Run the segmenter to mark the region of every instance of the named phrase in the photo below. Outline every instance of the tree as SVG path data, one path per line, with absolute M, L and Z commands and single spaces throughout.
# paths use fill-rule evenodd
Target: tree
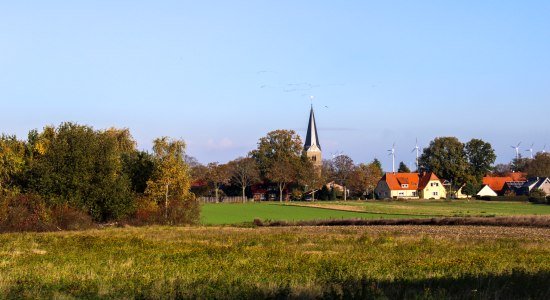
M 350 176 L 353 171 L 355 166 L 353 160 L 349 156 L 345 155 L 338 155 L 333 160 L 333 165 L 335 177 L 340 184 L 344 187 L 344 201 L 348 200 L 347 199 L 347 187 L 346 189 L 347 182 Z
M 407 165 L 403 162 L 400 162 L 398 170 L 398 173 L 410 173 L 411 171 Z
M 475 181 L 468 181 L 464 186 L 462 189 L 462 192 L 469 197 L 475 196 L 480 190 L 481 190 L 482 186 L 479 182 Z
M 530 161 L 527 165 L 525 169 L 529 177 L 550 177 L 550 153 L 537 153 L 534 158 L 534 159 Z
M 246 200 L 246 188 L 250 186 L 255 183 L 259 182 L 260 178 L 260 173 L 256 162 L 253 158 L 249 157 L 240 157 L 228 163 L 229 168 L 231 175 L 231 181 L 238 185 L 241 188 L 243 201 L 244 203 Z
M 246 200 L 246 188 L 260 181 L 260 173 L 256 162 L 253 158 L 249 157 L 241 157 L 228 163 L 231 174 L 231 181 L 238 185 L 241 188 L 243 201 L 244 203 Z
M 479 139 L 472 139 L 464 146 L 466 155 L 469 165 L 469 173 L 473 176 L 479 181 L 492 170 L 492 166 L 496 159 L 496 154 L 490 143 L 485 142 Z
M 324 182 L 322 174 L 322 170 L 318 169 L 306 155 L 302 155 L 301 163 L 298 174 L 298 182 L 302 184 L 310 191 L 311 189 L 312 201 L 315 201 L 315 196 L 317 191 L 320 190 L 325 182 Z
M 259 140 L 257 149 L 250 152 L 250 154 L 256 161 L 262 177 L 272 182 L 277 184 L 279 191 L 279 199 L 282 203 L 283 197 L 283 191 L 288 184 L 296 180 L 301 161 L 302 151 L 303 151 L 301 138 L 292 130 L 276 130 L 271 132 Z
M 515 172 L 525 172 L 531 160 L 531 159 L 523 157 L 522 156 L 520 153 L 519 157 L 513 159 L 511 165 L 512 171 Z
M 511 164 L 497 164 L 493 169 L 493 170 L 492 174 L 495 176 L 502 176 L 500 177 L 506 176 L 510 173 L 512 172 L 512 168 Z
M 2 134 L 0 137 L 0 195 L 8 191 L 16 189 L 16 181 L 18 176 L 23 172 L 25 164 L 25 144 L 17 139 L 15 136 L 9 136 Z
M 219 201 L 219 191 L 222 185 L 229 183 L 231 177 L 231 173 L 227 165 L 223 164 L 219 164 L 218 162 L 214 162 L 207 165 L 206 175 L 206 179 L 212 186 L 215 192 L 215 199 L 217 204 Z
M 367 170 L 366 183 L 365 185 L 367 189 L 367 192 L 370 191 L 372 192 L 373 200 L 375 196 L 374 194 L 374 190 L 379 182 L 383 175 L 383 171 L 380 162 L 376 159 L 374 159 L 374 161 L 367 165 Z
M 133 202 L 129 179 L 123 171 L 122 154 L 126 151 L 132 151 L 128 148 L 122 149 L 121 144 L 129 145 L 134 144 L 129 135 L 122 136 L 103 131 L 94 131 L 93 128 L 72 123 L 62 123 L 58 128 L 46 127 L 39 135 L 29 134 L 29 149 L 32 153 L 32 159 L 29 159 L 29 170 L 27 174 L 27 180 L 28 190 L 42 195 L 49 203 L 67 204 L 75 208 L 86 210 L 95 220 L 104 221 L 123 217 L 133 209 Z
M 442 137 L 436 139 L 430 143 L 429 147 L 425 148 L 421 157 L 420 158 L 420 169 L 425 171 L 432 172 L 441 178 L 451 180 L 455 188 L 460 187 L 470 179 L 470 176 L 468 171 L 469 166 L 463 144 L 456 137 Z
M 177 201 L 181 201 L 185 199 L 189 196 L 190 182 L 190 173 L 188 165 L 184 162 L 185 152 L 185 142 L 182 140 L 172 140 L 167 137 L 162 137 L 154 140 L 153 151 L 155 162 L 155 170 L 151 179 L 147 183 L 146 194 L 158 203 L 164 202 L 164 214 L 165 220 L 168 220 L 168 212 L 171 200 Z
M 155 169 L 155 162 L 154 158 L 150 153 L 143 151 L 133 151 L 122 155 L 123 165 L 123 173 L 130 179 L 131 185 L 131 190 L 135 193 L 139 194 L 143 194 L 147 187 L 147 183 L 151 178 Z

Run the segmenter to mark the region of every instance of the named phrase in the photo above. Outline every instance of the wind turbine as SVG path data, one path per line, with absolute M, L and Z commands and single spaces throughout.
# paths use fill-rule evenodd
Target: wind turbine
M 389 150 L 386 151 L 390 152 L 389 155 L 390 156 L 392 156 L 392 172 L 395 173 L 395 143 L 393 143 L 392 148 Z
M 524 151 L 529 152 L 530 152 L 530 158 L 533 159 L 533 149 L 534 143 L 532 143 L 531 147 L 528 149 Z
M 515 146 L 511 146 L 511 148 L 515 149 L 516 153 L 516 159 L 519 160 L 519 155 L 520 157 L 519 151 L 519 147 L 520 149 L 521 142 L 520 142 Z
M 414 148 L 412 149 L 411 153 L 416 151 L 416 166 L 418 172 L 419 164 L 419 159 L 420 147 L 418 145 L 418 139 L 416 139 L 416 144 Z

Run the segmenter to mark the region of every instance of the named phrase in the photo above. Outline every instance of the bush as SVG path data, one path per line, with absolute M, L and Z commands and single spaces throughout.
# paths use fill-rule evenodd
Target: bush
M 537 189 L 533 189 L 529 194 L 529 201 L 533 203 L 542 204 L 548 204 L 548 198 L 543 190 Z
M 52 217 L 57 229 L 68 230 L 72 231 L 77 230 L 83 230 L 93 228 L 95 225 L 90 215 L 80 210 L 71 207 L 66 204 L 62 205 L 58 205 L 54 207 L 51 212 Z
M 56 229 L 50 217 L 51 213 L 47 207 L 45 202 L 40 196 L 27 194 L 21 194 L 19 195 L 5 197 L 1 200 L 0 217 L 0 232 L 7 232 L 20 231 L 24 232 L 29 231 L 50 231 Z
M 200 219 L 200 203 L 194 196 L 184 199 L 170 199 L 167 211 L 155 201 L 147 197 L 143 197 L 137 200 L 137 208 L 134 214 L 124 222 L 133 225 L 140 226 L 156 224 L 177 225 L 197 224 Z
M 92 219 L 89 215 L 83 212 L 65 205 L 49 207 L 44 199 L 38 195 L 28 194 L 22 194 L 2 198 L 0 201 L 0 232 L 39 232 L 59 230 L 81 230 L 90 228 L 94 226 Z
M 491 201 L 495 201 L 514 202 L 526 202 L 529 200 L 527 196 L 496 196 L 498 197 L 485 196 L 481 197 L 478 196 L 474 197 L 478 200 Z

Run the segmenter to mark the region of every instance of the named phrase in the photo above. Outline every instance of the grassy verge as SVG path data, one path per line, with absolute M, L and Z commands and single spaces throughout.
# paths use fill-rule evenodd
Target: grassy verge
M 154 299 L 177 298 L 238 298 L 247 299 L 270 298 L 480 298 L 518 299 L 550 297 L 550 233 L 548 229 L 529 228 L 418 226 L 244 228 L 215 227 L 193 228 L 154 227 L 109 229 L 74 232 L 31 234 L 0 234 L 0 298 L 149 298 Z

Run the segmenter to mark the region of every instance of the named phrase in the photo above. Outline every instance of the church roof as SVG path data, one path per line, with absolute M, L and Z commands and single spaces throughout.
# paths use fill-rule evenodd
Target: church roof
M 310 116 L 308 126 L 307 134 L 305 143 L 304 148 L 306 151 L 312 147 L 313 146 L 317 146 L 321 151 L 321 147 L 319 141 L 315 119 L 314 112 L 312 107 L 310 112 Z

